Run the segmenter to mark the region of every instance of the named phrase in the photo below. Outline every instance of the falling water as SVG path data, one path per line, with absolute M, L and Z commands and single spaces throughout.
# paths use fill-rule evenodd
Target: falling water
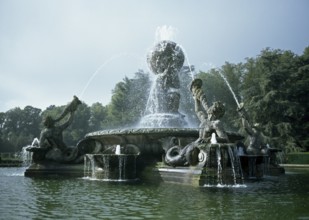
M 233 174 L 234 184 L 237 184 L 237 178 L 235 168 L 235 159 L 233 149 L 232 151 L 231 146 L 228 146 L 228 152 L 231 164 Z
M 85 176 L 83 177 L 89 177 L 93 179 L 95 178 L 95 165 L 94 156 L 91 154 L 86 154 L 84 158 L 84 174 Z M 90 177 L 89 174 L 89 173 L 91 173 Z
M 216 147 L 217 163 L 217 172 L 218 184 L 222 184 L 221 185 L 223 184 L 222 177 L 222 171 L 221 156 L 221 152 L 220 145 L 218 145 L 217 149 Z
M 126 175 L 125 174 L 125 170 L 126 164 L 125 166 L 126 156 L 125 158 L 123 154 L 122 156 L 119 156 L 119 164 L 118 162 L 119 168 L 119 175 L 118 180 L 120 181 L 124 180 Z
M 122 155 L 110 154 L 86 154 L 84 158 L 84 178 L 89 178 L 92 180 L 97 180 L 108 181 L 115 182 L 113 181 L 119 182 L 136 181 L 136 155 L 120 154 Z
M 231 92 L 238 107 L 240 108 L 240 105 L 238 100 L 235 94 L 226 78 L 220 71 L 218 71 L 220 75 L 224 80 L 226 84 Z
M 25 167 L 29 167 L 27 166 L 31 165 L 32 161 L 32 152 L 27 151 L 27 148 L 32 146 L 25 146 L 27 147 L 23 147 L 21 153 L 22 166 Z
M 33 153 L 28 151 L 27 152 L 27 148 L 32 147 L 39 147 L 39 140 L 38 138 L 34 138 L 34 139 L 31 144 L 31 145 L 26 146 L 22 148 L 20 155 L 20 157 L 22 161 L 22 165 L 23 167 L 27 167 L 31 165 L 32 161 L 32 157 Z
M 237 156 L 236 146 L 228 144 L 209 144 L 206 150 L 206 162 L 204 178 L 206 178 L 206 187 L 214 186 L 217 187 L 222 187 L 239 186 L 244 184 L 243 180 L 243 176 L 240 161 L 238 154 Z
M 110 162 L 110 156 L 108 155 L 103 155 L 103 159 L 104 171 L 104 175 L 103 179 L 108 180 L 109 178 Z

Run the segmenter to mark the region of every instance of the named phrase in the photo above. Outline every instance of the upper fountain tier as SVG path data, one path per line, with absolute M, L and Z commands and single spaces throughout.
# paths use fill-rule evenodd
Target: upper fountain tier
M 185 57 L 183 52 L 180 46 L 174 42 L 164 40 L 166 41 L 161 41 L 155 45 L 153 49 L 148 53 L 147 60 L 148 64 L 151 70 L 155 75 L 155 79 L 152 85 L 146 108 L 145 114 L 140 123 L 140 127 L 183 127 L 187 124 L 183 114 L 179 113 L 178 108 L 179 110 L 180 92 L 179 93 L 180 86 L 179 77 L 178 75 L 184 63 Z

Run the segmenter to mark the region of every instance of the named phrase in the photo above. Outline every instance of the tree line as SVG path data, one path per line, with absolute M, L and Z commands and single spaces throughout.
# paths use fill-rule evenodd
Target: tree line
M 237 101 L 243 103 L 251 121 L 259 124 L 262 131 L 270 146 L 282 149 L 286 152 L 297 151 L 308 151 L 308 125 L 309 55 L 309 47 L 306 47 L 302 55 L 297 55 L 290 51 L 267 48 L 261 51 L 259 55 L 253 58 L 248 58 L 242 63 L 234 64 L 227 62 L 219 68 L 215 68 L 205 72 L 200 71 L 194 76 L 203 79 L 203 87 L 210 105 L 215 101 L 221 101 L 225 104 L 226 112 L 223 118 L 226 130 L 244 133 L 237 110 Z M 73 122 L 64 133 L 64 141 L 69 145 L 74 145 L 88 133 L 96 130 L 116 128 L 133 127 L 138 124 L 139 120 L 143 116 L 151 86 L 153 75 L 142 70 L 138 70 L 132 78 L 125 77 L 122 81 L 116 84 L 112 92 L 111 102 L 104 106 L 98 102 L 89 106 L 84 102 L 76 111 Z M 31 106 L 27 106 L 22 109 L 18 107 L 11 109 L 6 112 L 0 112 L 0 152 L 15 152 L 20 151 L 22 147 L 30 144 L 35 137 L 39 137 L 40 132 L 43 128 L 42 119 L 47 115 L 58 116 L 66 106 L 58 106 L 52 105 L 44 110 Z M 198 126 L 198 122 L 194 112 L 194 102 L 188 86 L 192 80 L 192 67 L 184 67 L 179 74 L 182 89 L 180 111 L 184 113 L 192 126 Z M 234 94 L 235 98 L 222 77 L 226 78 Z

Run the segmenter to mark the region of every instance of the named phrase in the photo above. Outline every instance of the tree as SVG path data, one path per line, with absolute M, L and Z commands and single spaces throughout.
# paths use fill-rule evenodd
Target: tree
M 93 104 L 92 105 L 90 108 L 89 129 L 90 131 L 94 131 L 99 130 L 104 128 L 104 122 L 106 121 L 107 115 L 107 108 L 102 105 L 102 104 L 98 102 Z
M 285 149 L 294 150 L 298 150 L 303 147 L 296 138 L 298 129 L 295 122 L 299 122 L 299 115 L 305 115 L 303 105 L 298 98 L 305 96 L 301 95 L 303 91 L 308 91 L 304 85 L 304 78 L 308 77 L 302 71 L 304 68 L 300 62 L 300 58 L 290 51 L 274 50 L 267 48 L 255 59 L 248 59 L 246 65 L 246 71 L 244 75 L 242 87 L 242 93 L 245 105 L 253 121 L 260 123 L 265 134 L 270 138 L 270 142 L 273 146 Z M 294 85 L 301 84 L 301 92 L 297 94 L 293 91 L 298 90 Z
M 10 110 L 5 113 L 1 114 L 1 135 L 2 143 L 8 145 L 12 146 L 11 152 L 15 152 L 21 150 L 22 147 L 31 144 L 32 140 L 39 134 L 39 124 L 41 120 L 41 110 L 37 108 L 31 106 L 27 106 L 23 109 L 18 107 Z
M 125 77 L 122 82 L 117 83 L 113 91 L 111 103 L 107 106 L 108 116 L 106 124 L 106 127 L 115 127 L 124 126 L 126 127 L 135 125 L 141 117 L 145 108 L 149 92 L 150 86 L 150 82 L 149 75 L 140 70 L 134 75 L 136 76 L 132 79 Z

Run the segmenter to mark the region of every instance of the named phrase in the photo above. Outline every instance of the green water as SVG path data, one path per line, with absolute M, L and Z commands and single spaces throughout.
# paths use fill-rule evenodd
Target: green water
M 100 181 L 95 181 L 79 178 L 31 178 L 23 177 L 23 168 L 0 168 L 0 219 L 121 219 L 166 219 L 170 220 L 177 219 L 250 219 L 309 219 L 309 169 L 298 169 L 288 170 L 285 175 L 278 177 L 266 177 L 263 181 L 246 183 L 243 187 L 195 187 L 170 184 L 147 184 L 143 183 L 135 184 L 113 184 Z

